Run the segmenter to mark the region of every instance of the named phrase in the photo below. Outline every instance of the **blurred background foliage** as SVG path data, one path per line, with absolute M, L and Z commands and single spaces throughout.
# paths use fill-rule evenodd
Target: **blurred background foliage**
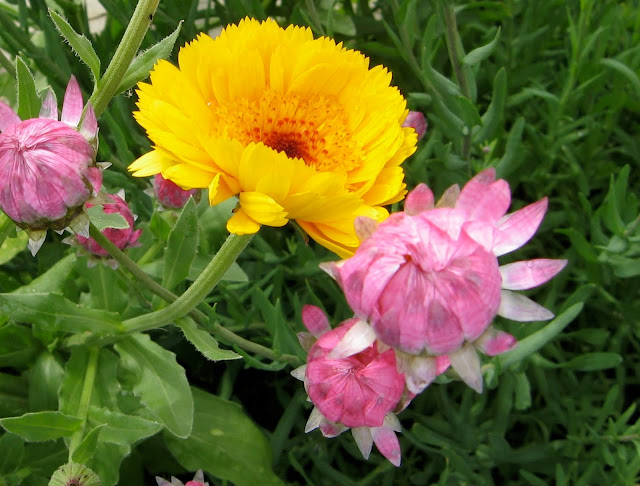
M 249 357 L 241 361 L 211 363 L 196 352 L 177 327 L 152 333 L 153 340 L 176 354 L 192 385 L 241 404 L 269 441 L 275 474 L 288 484 L 344 485 L 429 484 L 631 485 L 640 481 L 640 416 L 636 408 L 640 389 L 640 237 L 638 203 L 638 165 L 640 161 L 640 6 L 636 0 L 459 1 L 383 0 L 162 0 L 143 45 L 145 49 L 171 34 L 183 20 L 176 47 L 246 16 L 310 26 L 314 34 L 332 36 L 389 68 L 410 109 L 425 112 L 430 126 L 415 155 L 404 164 L 409 188 L 426 181 L 437 193 L 491 165 L 511 184 L 514 210 L 547 195 L 550 200 L 548 215 L 534 240 L 512 258 L 568 258 L 569 266 L 559 277 L 535 292 L 537 301 L 559 314 L 579 302 L 584 310 L 557 336 L 523 362 L 502 367 L 500 359 L 486 360 L 487 390 L 480 396 L 459 382 L 431 385 L 401 416 L 403 465 L 397 470 L 377 453 L 364 462 L 350 436 L 327 440 L 317 431 L 305 436 L 304 425 L 310 409 L 300 383 L 289 376 L 290 367 Z M 220 323 L 281 353 L 300 353 L 293 334 L 301 329 L 300 307 L 308 302 L 326 308 L 335 325 L 351 314 L 338 288 L 316 265 L 335 257 L 316 245 L 307 246 L 295 229 L 263 229 L 239 260 L 240 273 L 222 284 L 210 298 Z M 91 74 L 59 37 L 46 9 L 52 8 L 91 41 L 105 69 L 135 7 L 134 0 L 99 0 L 105 12 L 98 29 L 90 22 L 85 2 L 77 0 L 0 0 L 0 97 L 10 104 L 16 103 L 14 56 L 26 60 L 40 90 L 50 83 L 60 100 L 70 73 L 74 73 L 88 95 L 92 86 Z M 153 216 L 151 200 L 142 190 L 150 184 L 127 176 L 126 167 L 150 145 L 131 115 L 137 96 L 130 91 L 115 98 L 100 120 L 99 159 L 113 163 L 104 180 L 110 191 L 124 188 L 146 234 L 165 241 L 175 218 Z M 9 323 L 0 328 L 0 417 L 34 411 L 34 383 L 44 383 L 54 387 L 61 383 L 61 363 L 69 358 L 50 341 Z M 191 477 L 183 471 L 194 467 L 172 437 L 157 435 L 133 445 L 120 467 L 120 485 L 152 484 L 154 475 Z M 25 444 L 10 433 L 0 437 L 0 475 L 20 472 L 34 484 L 67 459 L 59 443 Z M 9 292 L 30 282 L 71 250 L 54 237 L 36 258 L 11 248 L 12 237 L 0 249 L 0 291 Z M 199 257 L 206 260 L 225 239 L 223 211 L 200 204 Z M 91 289 L 82 260 L 69 271 L 63 294 L 77 301 Z M 164 250 L 148 238 L 130 256 L 151 263 Z M 503 321 L 501 325 L 521 339 L 544 327 L 543 323 L 522 324 Z M 110 273 L 111 284 L 127 289 L 129 280 Z M 6 459 L 17 443 L 23 451 L 16 460 Z M 214 396 L 198 398 L 214 408 Z M 225 483 L 212 477 L 209 484 Z

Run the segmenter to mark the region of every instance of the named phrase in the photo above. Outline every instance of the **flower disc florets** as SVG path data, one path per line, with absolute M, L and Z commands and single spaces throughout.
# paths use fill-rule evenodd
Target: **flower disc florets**
M 401 164 L 415 149 L 417 135 L 412 128 L 402 128 L 407 113 L 406 103 L 397 88 L 390 86 L 391 74 L 381 66 L 369 69 L 369 59 L 357 51 L 349 50 L 327 38 L 314 39 L 310 29 L 291 26 L 283 30 L 273 19 L 262 22 L 246 18 L 237 25 L 228 26 L 215 40 L 203 34 L 179 51 L 179 68 L 161 60 L 150 74 L 150 84 L 140 83 L 137 120 L 146 129 L 155 149 L 132 164 L 130 170 L 137 176 L 162 175 L 185 189 L 208 188 L 211 205 L 238 195 L 239 205 L 227 225 L 230 232 L 241 234 L 255 233 L 261 225 L 282 226 L 293 219 L 316 241 L 342 256 L 351 255 L 359 243 L 353 229 L 353 218 L 364 215 L 380 222 L 389 214 L 382 206 L 401 200 L 405 193 Z

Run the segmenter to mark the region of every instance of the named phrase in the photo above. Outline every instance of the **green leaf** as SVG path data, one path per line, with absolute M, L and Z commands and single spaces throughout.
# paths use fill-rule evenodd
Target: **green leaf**
M 133 415 L 129 415 L 99 407 L 90 407 L 88 417 L 90 423 L 96 425 L 104 426 L 101 433 L 101 441 L 124 445 L 132 445 L 140 440 L 151 436 L 155 434 L 163 428 L 162 424 Z
M 278 353 L 294 354 L 299 356 L 304 359 L 305 355 L 298 341 L 296 334 L 287 323 L 282 312 L 279 299 L 274 306 L 268 300 L 263 291 L 256 288 L 253 295 L 255 304 L 259 309 L 270 332 L 273 338 L 273 349 Z
M 24 453 L 24 441 L 17 435 L 9 433 L 5 433 L 0 439 L 0 478 L 4 475 L 13 472 L 20 466 Z
M 26 232 L 18 232 L 15 237 L 6 238 L 0 246 L 0 265 L 4 264 L 13 259 L 16 255 L 24 250 L 27 246 L 29 238 Z
M 162 284 L 166 289 L 171 290 L 180 282 L 186 278 L 189 272 L 190 267 L 195 257 L 198 243 L 198 221 L 196 205 L 194 199 L 190 198 L 184 207 L 177 222 L 169 234 L 167 248 L 164 259 L 165 263 Z
M 201 468 L 210 474 L 219 478 L 231 481 L 237 486 L 253 486 L 257 484 L 262 486 L 283 485 L 282 481 L 276 477 L 271 468 L 272 455 L 269 443 L 261 431 L 245 413 L 239 405 L 195 388 L 192 388 L 196 411 L 193 430 L 188 439 L 180 440 L 166 433 L 165 442 L 170 451 L 182 466 L 189 470 Z
M 46 441 L 64 437 L 69 437 L 81 427 L 82 420 L 76 417 L 65 415 L 59 412 L 51 411 L 40 411 L 42 412 L 28 413 L 18 417 L 12 417 L 0 419 L 0 424 L 7 430 L 17 435 L 30 442 Z
M 101 432 L 105 425 L 103 424 L 95 427 L 87 434 L 78 446 L 73 453 L 71 458 L 73 462 L 80 464 L 85 464 L 94 456 L 98 443 Z
M 45 272 L 40 275 L 27 284 L 14 290 L 12 294 L 22 294 L 45 293 L 57 291 L 61 291 L 63 286 L 68 283 L 69 278 L 76 260 L 75 254 L 69 254 L 58 261 Z
M 53 10 L 49 8 L 49 14 L 53 22 L 60 33 L 68 42 L 72 49 L 85 64 L 90 68 L 94 81 L 94 86 L 96 86 L 100 78 L 100 60 L 95 51 L 90 41 L 83 35 L 79 35 L 65 19 Z
M 29 69 L 20 56 L 16 56 L 16 70 L 18 101 L 18 106 L 17 115 L 23 120 L 33 118 L 37 118 L 39 114 L 41 106 L 41 101 L 37 94 L 34 79 Z
M 0 368 L 10 366 L 14 368 L 19 368 L 31 363 L 38 350 L 38 345 L 33 337 L 32 332 L 25 327 L 13 324 L 10 324 L 0 327 Z
M 501 30 L 499 27 L 492 41 L 485 45 L 472 50 L 472 51 L 465 55 L 462 62 L 467 66 L 471 66 L 477 64 L 481 62 L 491 55 L 495 49 L 500 38 Z
M 100 477 L 101 482 L 101 486 L 112 486 L 118 484 L 119 480 L 120 466 L 124 458 L 130 454 L 131 450 L 129 446 L 103 442 L 99 442 L 93 457 L 87 465 Z
M 467 98 L 463 96 L 457 96 L 456 99 L 459 111 L 459 115 L 464 122 L 466 126 L 470 129 L 475 126 L 482 126 L 482 120 L 474 104 Z
M 630 67 L 618 60 L 610 58 L 604 58 L 599 61 L 601 65 L 603 65 L 618 72 L 620 74 L 624 76 L 631 84 L 636 92 L 637 96 L 640 96 L 640 77 Z
M 482 117 L 482 127 L 474 136 L 474 142 L 479 143 L 486 140 L 490 140 L 496 137 L 501 126 L 504 114 L 504 109 L 507 92 L 507 78 L 505 69 L 501 68 L 497 73 L 494 79 L 492 99 L 485 113 Z
M 188 318 L 184 318 L 176 322 L 182 331 L 187 340 L 193 344 L 200 353 L 208 359 L 214 361 L 236 359 L 240 359 L 243 357 L 232 351 L 219 348 L 218 342 L 209 333 L 204 330 L 199 328 L 193 320 Z
M 15 320 L 23 322 L 35 323 L 52 328 L 56 330 L 75 333 L 87 331 L 97 334 L 111 334 L 117 332 L 121 327 L 117 314 L 98 310 L 85 308 L 72 302 L 60 295 L 49 293 L 23 294 L 13 294 L 1 293 L 0 298 L 0 311 Z
M 0 246 L 4 242 L 6 238 L 16 236 L 16 226 L 14 222 L 10 219 L 4 213 L 0 212 Z
M 117 213 L 104 213 L 104 207 L 100 205 L 96 205 L 87 209 L 88 216 L 91 222 L 101 231 L 107 228 L 121 229 L 125 229 L 129 228 L 129 224 L 121 214 Z
M 149 336 L 144 334 L 136 334 L 120 341 L 114 347 L 121 357 L 121 366 L 138 375 L 138 381 L 133 387 L 134 394 L 139 397 L 142 403 L 175 435 L 182 438 L 187 437 L 191 430 L 193 422 L 193 400 L 184 369 L 177 362 L 174 354 L 166 350 L 151 340 Z
M 64 369 L 57 359 L 49 352 L 45 351 L 38 358 L 31 371 L 29 383 L 29 407 L 31 411 L 54 410 L 58 410 L 58 389 L 60 388 L 64 375 Z
M 522 137 L 525 125 L 525 121 L 524 117 L 519 117 L 513 125 L 507 137 L 505 152 L 496 165 L 496 175 L 500 178 L 506 178 L 519 168 L 524 159 L 522 148 Z
M 143 80 L 148 76 L 150 71 L 159 59 L 167 59 L 170 55 L 181 29 L 182 20 L 176 29 L 173 33 L 139 55 L 132 61 L 114 94 L 115 95 L 119 94 L 131 88 L 138 82 Z
M 561 367 L 575 370 L 588 372 L 614 368 L 622 362 L 622 357 L 620 354 L 613 352 L 594 352 L 592 353 L 587 353 L 576 357 L 567 362 L 559 364 Z

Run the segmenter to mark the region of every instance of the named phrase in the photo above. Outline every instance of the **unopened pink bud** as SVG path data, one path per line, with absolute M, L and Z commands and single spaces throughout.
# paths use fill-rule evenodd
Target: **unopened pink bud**
M 185 190 L 181 188 L 173 182 L 164 178 L 161 174 L 157 174 L 154 179 L 153 184 L 154 192 L 158 200 L 163 207 L 170 209 L 178 209 L 184 207 L 190 197 L 194 197 L 194 199 L 199 200 L 201 192 L 200 189 Z
M 414 128 L 417 134 L 419 139 L 423 138 L 426 133 L 428 125 L 425 115 L 423 113 L 415 111 L 409 111 L 406 119 L 402 126 Z

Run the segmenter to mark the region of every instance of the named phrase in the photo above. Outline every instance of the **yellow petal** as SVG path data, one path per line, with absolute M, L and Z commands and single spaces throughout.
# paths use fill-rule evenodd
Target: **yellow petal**
M 252 219 L 240 208 L 227 222 L 227 230 L 231 233 L 241 235 L 250 234 L 254 234 L 260 229 L 260 225 Z
M 163 171 L 163 177 L 172 181 L 182 188 L 187 190 L 197 188 L 205 188 L 209 186 L 215 174 L 211 171 L 204 170 L 189 164 L 176 164 Z
M 142 156 L 132 163 L 127 169 L 136 177 L 145 177 L 157 174 L 165 170 L 175 164 L 175 160 L 168 157 L 160 151 L 156 150 L 152 150 L 152 151 Z
M 286 217 L 287 213 L 282 206 L 281 206 L 270 197 L 264 194 L 255 192 L 242 192 L 239 196 L 240 206 L 243 210 L 250 218 L 258 223 L 277 227 L 286 225 L 288 221 Z

